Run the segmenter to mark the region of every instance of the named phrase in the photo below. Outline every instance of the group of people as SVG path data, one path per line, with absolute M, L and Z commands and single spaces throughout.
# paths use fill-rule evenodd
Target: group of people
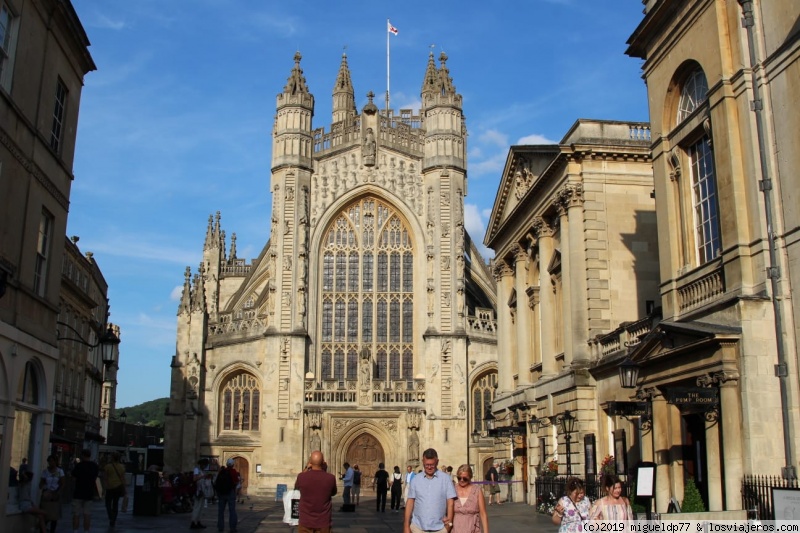
M 568 479 L 566 487 L 566 494 L 557 501 L 552 517 L 553 523 L 559 526 L 559 533 L 576 533 L 583 530 L 583 525 L 586 521 L 605 520 L 616 521 L 633 520 L 634 516 L 629 500 L 622 495 L 622 483 L 618 476 L 612 475 L 605 475 L 602 484 L 605 495 L 593 503 L 586 497 L 585 488 L 583 481 L 575 477 Z
M 215 476 L 209 468 L 209 458 L 200 458 L 193 469 L 192 478 L 194 487 L 192 496 L 193 502 L 190 529 L 204 529 L 208 527 L 201 523 L 201 517 L 205 502 L 216 495 L 217 501 L 217 530 L 222 533 L 225 528 L 225 512 L 227 507 L 229 526 L 231 533 L 236 533 L 238 524 L 238 516 L 236 510 L 237 497 L 242 485 L 242 478 L 240 474 L 235 468 L 235 460 L 231 458 L 227 459 L 225 466 L 221 467 Z
M 91 513 L 94 500 L 100 497 L 97 481 L 101 480 L 105 496 L 105 502 L 110 528 L 114 528 L 118 512 L 119 501 L 126 496 L 125 468 L 120 462 L 120 454 L 114 453 L 110 462 L 101 469 L 92 459 L 90 450 L 83 450 L 81 456 L 72 469 L 71 476 L 74 480 L 74 488 L 72 498 L 72 525 L 74 531 L 78 532 L 82 520 L 84 532 L 89 532 L 91 525 Z M 61 503 L 65 482 L 65 473 L 58 465 L 57 458 L 52 455 L 47 458 L 47 467 L 42 471 L 39 481 L 41 494 L 39 507 L 35 505 L 32 491 L 34 474 L 24 461 L 19 470 L 19 478 L 17 487 L 19 508 L 24 513 L 36 516 L 40 533 L 46 533 L 49 525 L 50 533 L 54 533 L 61 513 Z
M 419 533 L 435 531 L 445 533 L 489 533 L 488 519 L 482 492 L 479 486 L 472 484 L 473 471 L 467 464 L 460 466 L 456 472 L 457 481 L 455 485 L 450 474 L 438 468 L 439 459 L 436 449 L 430 448 L 422 453 L 423 471 L 417 475 L 409 465 L 405 474 L 401 472 L 399 466 L 395 466 L 391 475 L 381 462 L 372 483 L 378 495 L 376 511 L 385 512 L 386 496 L 391 489 L 391 509 L 398 513 L 401 508 L 401 497 L 405 495 L 404 533 Z M 332 499 L 337 493 L 337 478 L 323 469 L 324 459 L 322 451 L 316 450 L 311 453 L 306 469 L 298 475 L 294 488 L 300 492 L 299 506 L 298 533 L 330 533 L 332 525 Z M 344 471 L 339 478 L 343 480 L 345 505 L 351 505 L 353 478 L 357 469 L 345 462 Z

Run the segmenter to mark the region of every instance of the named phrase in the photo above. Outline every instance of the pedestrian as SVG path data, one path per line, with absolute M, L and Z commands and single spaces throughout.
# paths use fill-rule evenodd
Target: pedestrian
M 500 488 L 498 484 L 499 476 L 497 468 L 500 463 L 494 462 L 487 472 L 485 480 L 489 482 L 489 505 L 496 503 L 497 505 L 501 505 L 500 498 Z
M 405 476 L 405 480 L 403 494 L 403 504 L 401 508 L 404 509 L 406 504 L 408 488 L 411 482 L 415 475 L 412 465 L 407 466 L 407 471 Z
M 472 484 L 473 472 L 470 466 L 463 463 L 456 471 L 457 483 L 455 487 L 457 496 L 454 506 L 453 528 L 451 533 L 489 533 L 488 518 L 483 493 L 478 485 Z
M 74 479 L 74 487 L 72 505 L 73 510 L 72 515 L 73 530 L 77 532 L 80 525 L 81 514 L 83 517 L 83 528 L 85 532 L 89 532 L 91 523 L 91 517 L 92 505 L 97 488 L 96 481 L 98 477 L 99 469 L 98 465 L 91 458 L 91 451 L 85 448 L 81 453 L 80 461 L 75 465 L 72 471 L 72 476 Z
M 323 470 L 322 466 L 324 462 L 323 453 L 317 450 L 312 452 L 309 459 L 311 469 L 301 472 L 296 479 L 295 490 L 300 490 L 299 512 L 298 533 L 330 533 L 332 526 L 332 498 L 337 492 L 337 482 L 335 476 Z
M 415 476 L 408 490 L 408 497 L 404 517 L 403 533 L 419 533 L 428 532 L 449 533 L 453 526 L 454 502 L 457 497 L 454 486 L 449 476 L 437 469 L 439 460 L 437 450 L 430 448 L 422 452 L 424 475 Z
M 205 496 L 201 488 L 202 479 L 211 479 L 211 473 L 206 470 L 210 461 L 206 458 L 200 458 L 197 462 L 193 470 L 192 480 L 195 487 L 191 496 L 193 499 L 193 505 L 190 529 L 204 529 L 207 527 L 201 523 L 200 518 L 202 512 Z
M 343 495 L 344 505 L 346 506 L 350 505 L 351 501 L 351 495 L 353 483 L 354 471 L 348 462 L 346 462 L 342 465 L 346 472 L 340 477 L 343 481 L 343 485 L 344 489 Z
M 65 480 L 63 470 L 57 466 L 57 460 L 55 456 L 51 455 L 47 457 L 47 467 L 43 471 L 40 478 L 40 486 L 43 490 L 41 498 L 41 506 L 47 514 L 46 519 L 50 524 L 50 529 L 51 533 L 55 533 L 57 522 L 60 517 L 61 511 L 61 495 Z
M 219 532 L 224 532 L 224 523 L 225 507 L 228 506 L 229 512 L 229 526 L 232 533 L 237 532 L 238 518 L 236 511 L 236 488 L 240 480 L 240 474 L 234 469 L 235 462 L 233 458 L 229 458 L 226 462 L 226 466 L 221 469 L 217 475 L 214 485 L 218 499 L 218 516 L 217 527 Z
M 566 494 L 559 499 L 552 516 L 552 523 L 559 526 L 559 533 L 575 533 L 583 531 L 583 524 L 587 519 L 589 515 L 590 503 L 589 499 L 585 497 L 585 487 L 583 481 L 576 477 L 572 477 L 567 480 L 566 487 Z
M 46 533 L 46 523 L 45 518 L 46 514 L 41 508 L 37 507 L 33 504 L 31 491 L 32 487 L 32 482 L 34 475 L 30 468 L 20 471 L 20 477 L 18 487 L 18 501 L 19 509 L 24 513 L 36 516 L 40 533 Z
M 362 474 L 357 464 L 353 466 L 354 473 L 353 482 L 351 497 L 355 504 L 355 505 L 359 505 L 360 501 L 360 494 L 361 488 Z
M 399 466 L 395 465 L 391 478 L 391 510 L 396 513 L 400 511 L 400 504 L 402 492 L 402 480 L 403 476 L 400 470 Z
M 379 468 L 373 479 L 373 487 L 376 491 L 377 496 L 376 505 L 376 510 L 379 512 L 385 512 L 386 499 L 389 486 L 389 473 L 385 470 L 385 466 L 383 462 L 379 463 Z
M 605 496 L 595 501 L 589 512 L 589 519 L 594 520 L 617 521 L 634 520 L 634 517 L 630 503 L 628 499 L 622 495 L 622 482 L 618 476 L 611 474 L 606 474 L 603 478 L 602 484 L 605 494 Z
M 118 514 L 119 501 L 127 495 L 127 489 L 125 479 L 125 467 L 120 461 L 120 453 L 112 451 L 110 461 L 103 467 L 103 478 L 105 490 L 105 504 L 107 513 L 109 520 L 109 527 L 113 529 L 115 525 Z

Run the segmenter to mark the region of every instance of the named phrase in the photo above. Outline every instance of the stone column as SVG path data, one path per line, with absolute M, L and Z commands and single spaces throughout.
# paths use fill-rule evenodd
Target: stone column
M 709 511 L 723 511 L 722 470 L 722 450 L 720 447 L 720 441 L 719 426 L 717 412 L 713 411 L 707 414 L 705 426 L 707 474 L 708 499 Z
M 721 448 L 724 452 L 723 477 L 725 485 L 725 510 L 737 510 L 742 508 L 741 493 L 741 483 L 744 473 L 744 457 L 742 447 L 743 432 L 741 419 L 742 407 L 738 387 L 738 374 L 729 372 L 721 372 L 716 376 L 720 389 L 720 402 Z
M 668 507 L 670 496 L 670 472 L 669 453 L 670 447 L 668 411 L 668 406 L 665 399 L 661 395 L 652 399 L 653 420 L 652 424 L 654 461 L 656 465 L 656 475 L 655 508 L 657 513 L 665 513 Z
M 568 231 L 569 235 L 569 248 L 562 248 L 562 254 L 569 256 L 568 265 L 569 269 L 563 278 L 569 280 L 570 293 L 569 298 L 569 307 L 565 307 L 565 312 L 568 308 L 572 318 L 569 332 L 571 336 L 570 342 L 572 353 L 571 362 L 573 366 L 583 367 L 588 364 L 589 356 L 589 347 L 587 342 L 589 335 L 586 258 L 585 229 L 583 209 L 583 190 L 581 184 L 569 185 L 564 189 L 562 199 L 567 208 L 569 223 Z
M 498 260 L 495 266 L 494 275 L 497 282 L 497 319 L 498 323 L 497 340 L 498 375 L 498 394 L 513 391 L 513 376 L 514 370 L 513 366 L 514 358 L 512 338 L 514 334 L 511 312 L 508 303 L 513 285 L 513 269 L 504 261 Z
M 564 365 L 567 366 L 571 364 L 573 357 L 572 335 L 573 327 L 573 315 L 570 308 L 571 300 L 570 257 L 569 251 L 571 244 L 569 226 L 568 212 L 566 204 L 559 199 L 556 205 L 559 214 L 561 262 L 561 333 L 564 357 Z
M 529 257 L 525 249 L 518 245 L 515 254 L 515 288 L 517 297 L 516 318 L 516 353 L 518 377 L 517 388 L 529 386 L 532 382 L 530 369 L 532 362 L 532 350 L 531 333 L 533 325 L 532 316 L 532 311 L 530 307 L 526 290 L 528 286 L 528 269 Z
M 550 274 L 547 269 L 549 263 L 552 258 L 554 249 L 553 238 L 553 227 L 540 216 L 534 219 L 533 230 L 537 237 L 538 246 L 539 274 L 539 305 L 541 349 L 542 367 L 542 376 L 554 375 L 557 369 L 555 358 L 556 353 L 555 342 L 555 329 L 556 325 L 555 308 L 555 298 Z

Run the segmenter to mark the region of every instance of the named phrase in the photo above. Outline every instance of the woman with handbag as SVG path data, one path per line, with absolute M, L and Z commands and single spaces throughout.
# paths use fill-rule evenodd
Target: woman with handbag
M 114 451 L 111 455 L 111 461 L 105 465 L 103 473 L 105 488 L 105 501 L 107 513 L 109 520 L 109 527 L 114 528 L 118 513 L 118 507 L 120 498 L 127 498 L 127 489 L 125 481 L 125 467 L 120 461 L 120 454 Z
M 51 533 L 55 533 L 57 522 L 61 514 L 61 495 L 65 479 L 63 470 L 57 466 L 57 460 L 55 456 L 51 455 L 47 457 L 47 468 L 42 472 L 40 480 L 40 488 L 43 488 L 40 504 L 42 509 L 46 514 L 45 518 L 50 524 L 50 529 Z
M 584 531 L 584 524 L 588 518 L 590 506 L 590 501 L 585 495 L 585 487 L 583 481 L 576 477 L 572 477 L 567 480 L 566 489 L 566 493 L 558 502 L 554 510 L 552 517 L 552 523 L 559 526 L 559 533 L 575 533 Z

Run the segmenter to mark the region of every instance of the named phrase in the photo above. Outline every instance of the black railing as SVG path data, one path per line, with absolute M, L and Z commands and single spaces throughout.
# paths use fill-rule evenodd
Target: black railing
M 772 498 L 772 488 L 799 488 L 798 479 L 787 480 L 777 476 L 753 475 L 747 475 L 743 477 L 742 486 L 742 502 L 744 509 L 748 511 L 748 518 L 764 520 L 775 520 L 773 503 Z

